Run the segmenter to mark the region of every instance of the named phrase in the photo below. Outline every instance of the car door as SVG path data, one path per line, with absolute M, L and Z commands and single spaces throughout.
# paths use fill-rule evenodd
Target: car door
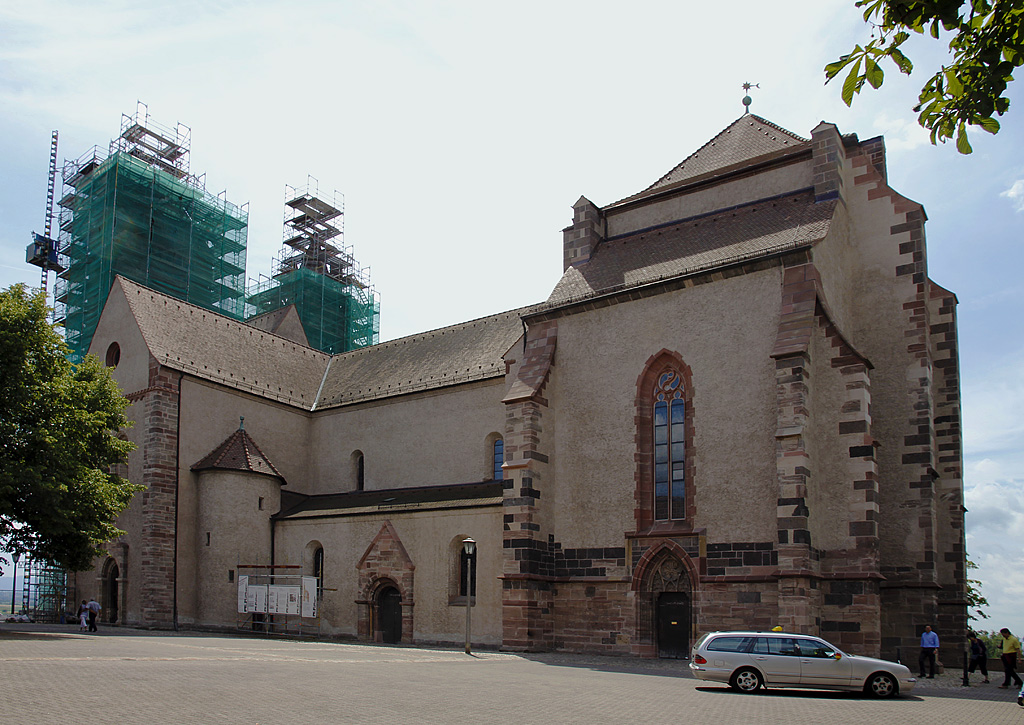
M 852 660 L 824 641 L 811 638 L 796 638 L 796 643 L 800 651 L 799 659 L 801 667 L 800 684 L 824 687 L 842 687 L 850 685 L 852 674 Z M 839 654 L 838 660 L 835 654 Z
M 755 665 L 763 672 L 768 685 L 790 685 L 799 683 L 801 671 L 799 652 L 795 639 L 790 637 L 763 636 L 757 638 L 751 651 L 750 656 Z

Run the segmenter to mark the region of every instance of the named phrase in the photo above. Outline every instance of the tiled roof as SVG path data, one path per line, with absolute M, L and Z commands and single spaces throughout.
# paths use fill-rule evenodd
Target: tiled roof
M 714 213 L 691 218 L 606 240 L 600 243 L 588 261 L 566 271 L 547 301 L 548 305 L 563 304 L 598 294 L 612 292 L 737 262 L 753 259 L 818 241 L 826 235 L 835 207 L 835 200 L 815 203 L 812 191 L 805 191 L 785 196 L 761 201 Z
M 522 308 L 336 355 L 332 361 L 316 404 L 317 409 L 476 380 L 504 376 L 506 372 L 502 356 L 524 332 L 520 317 L 533 308 Z
M 190 470 L 197 471 L 213 469 L 242 471 L 273 476 L 285 481 L 273 464 L 260 449 L 244 429 L 239 428 L 219 446 L 201 460 L 192 466 Z
M 274 518 L 295 518 L 313 516 L 345 515 L 357 513 L 374 513 L 399 511 L 403 509 L 444 508 L 500 504 L 502 500 L 503 482 L 499 480 L 477 483 L 399 488 L 306 496 Z
M 119 276 L 115 283 L 122 286 L 128 303 L 151 353 L 160 365 L 310 410 L 329 361 L 329 355 L 144 287 Z
M 744 114 L 639 195 L 656 190 L 711 172 L 778 151 L 805 145 L 808 141 L 754 114 Z

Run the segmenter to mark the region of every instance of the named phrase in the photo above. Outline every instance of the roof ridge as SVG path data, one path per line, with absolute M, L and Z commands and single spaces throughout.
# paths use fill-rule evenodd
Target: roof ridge
M 535 303 L 529 305 L 483 316 L 441 327 L 415 333 L 356 349 L 335 354 L 333 357 L 339 358 L 386 348 L 388 345 L 415 340 L 424 339 L 436 333 L 452 330 L 464 329 L 478 322 L 497 318 L 507 315 L 515 315 L 520 316 L 543 303 Z
M 223 319 L 228 322 L 237 324 L 242 327 L 250 329 L 308 350 L 315 355 L 321 355 L 326 359 L 331 358 L 330 354 L 267 330 L 250 325 L 245 320 L 237 320 L 222 313 L 189 302 L 146 286 L 119 274 L 115 276 L 115 281 L 119 279 L 129 287 L 134 287 L 157 296 L 161 297 L 205 314 L 211 314 Z M 131 298 L 126 295 L 130 306 Z

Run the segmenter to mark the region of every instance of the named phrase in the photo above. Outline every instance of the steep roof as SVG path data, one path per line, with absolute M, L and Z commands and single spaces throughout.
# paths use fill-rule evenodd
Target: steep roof
M 160 365 L 309 410 L 368 400 L 506 375 L 503 355 L 522 334 L 521 316 L 535 308 L 517 309 L 333 356 L 171 297 L 119 277 L 114 282 L 122 287 L 128 304 L 152 355 Z
M 330 358 L 327 354 L 147 288 L 118 276 L 114 282 L 122 287 L 129 307 L 153 356 L 159 364 L 206 379 L 307 409 L 311 408 Z
M 199 471 L 215 469 L 241 471 L 272 476 L 281 479 L 283 484 L 284 479 L 270 460 L 261 450 L 245 430 L 241 427 L 210 453 L 190 468 L 194 471 Z
M 598 294 L 611 292 L 768 255 L 812 243 L 823 238 L 828 232 L 836 201 L 814 203 L 813 191 L 803 191 L 682 220 L 609 239 L 600 243 L 588 261 L 567 270 L 548 299 L 547 305 L 566 303 Z
M 638 196 L 690 179 L 779 151 L 805 146 L 809 141 L 759 116 L 752 114 L 744 114 L 640 194 Z
M 470 381 L 504 376 L 506 371 L 502 356 L 523 333 L 521 316 L 534 308 L 522 308 L 336 355 L 332 361 L 316 404 L 318 409 Z

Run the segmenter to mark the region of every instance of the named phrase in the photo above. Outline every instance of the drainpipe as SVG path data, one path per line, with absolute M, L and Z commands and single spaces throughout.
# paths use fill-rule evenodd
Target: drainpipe
M 180 446 L 181 416 L 181 391 L 184 372 L 180 370 L 177 388 L 177 412 L 175 466 L 174 513 L 174 539 L 172 585 L 173 586 L 172 613 L 173 630 L 178 632 L 178 584 L 177 580 L 178 568 L 178 534 L 180 471 Z

